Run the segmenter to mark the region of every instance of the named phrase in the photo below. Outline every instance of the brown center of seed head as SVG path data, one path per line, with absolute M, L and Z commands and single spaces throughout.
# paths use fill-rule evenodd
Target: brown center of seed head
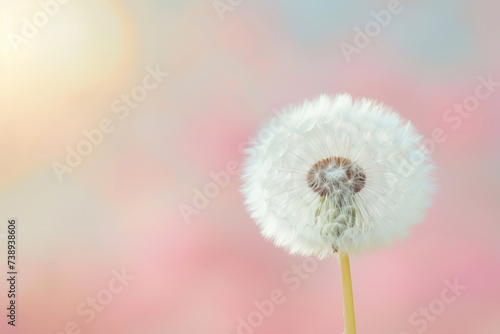
M 307 182 L 310 187 L 322 197 L 332 195 L 348 196 L 359 192 L 364 188 L 366 181 L 366 175 L 360 167 L 349 159 L 342 157 L 329 157 L 317 162 L 312 166 L 307 175 Z

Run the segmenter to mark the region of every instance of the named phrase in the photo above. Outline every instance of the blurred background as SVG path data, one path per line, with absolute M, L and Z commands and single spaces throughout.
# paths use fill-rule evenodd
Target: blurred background
M 492 334 L 500 333 L 500 209 L 498 203 L 500 195 L 500 85 L 499 2 L 483 0 L 402 1 L 168 0 L 40 0 L 2 0 L 0 14 L 0 242 L 1 333 L 83 333 L 160 334 L 343 333 L 343 321 L 339 269 L 335 259 L 320 261 L 291 256 L 262 238 L 243 206 L 238 174 L 245 143 L 274 110 L 325 93 L 347 92 L 383 101 L 412 121 L 424 136 L 437 166 L 438 192 L 424 222 L 414 229 L 410 238 L 387 249 L 351 259 L 358 333 L 409 334 L 417 333 Z M 18 223 L 16 326 L 7 326 L 7 219 L 15 217 Z

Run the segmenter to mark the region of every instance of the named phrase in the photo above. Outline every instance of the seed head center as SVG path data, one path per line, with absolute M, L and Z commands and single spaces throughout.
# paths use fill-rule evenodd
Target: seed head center
M 330 157 L 317 162 L 312 166 L 307 175 L 307 181 L 312 190 L 320 194 L 321 197 L 336 195 L 351 196 L 360 191 L 364 188 L 366 181 L 366 175 L 360 167 L 349 159 L 341 157 Z

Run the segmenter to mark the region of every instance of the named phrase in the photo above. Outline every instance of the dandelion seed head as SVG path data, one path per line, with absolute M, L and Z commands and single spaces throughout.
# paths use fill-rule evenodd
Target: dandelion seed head
M 434 189 L 431 173 L 434 168 L 427 151 L 421 149 L 420 136 L 410 122 L 405 121 L 388 107 L 367 99 L 353 100 L 347 93 L 335 97 L 323 96 L 299 105 L 286 108 L 262 127 L 248 149 L 243 171 L 243 184 L 242 191 L 248 211 L 259 226 L 263 235 L 293 254 L 327 256 L 341 250 L 353 255 L 382 247 L 404 237 L 412 227 L 423 219 L 426 209 L 431 203 L 430 196 Z

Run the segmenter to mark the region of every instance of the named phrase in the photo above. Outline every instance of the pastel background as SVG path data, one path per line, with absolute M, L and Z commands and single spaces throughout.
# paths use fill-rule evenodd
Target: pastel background
M 431 0 L 401 1 L 402 10 L 348 61 L 340 47 L 342 42 L 354 45 L 355 31 L 376 20 L 371 12 L 388 9 L 388 1 L 305 1 L 265 0 L 220 1 L 231 8 L 219 14 L 212 0 L 74 0 L 62 5 L 32 36 L 14 48 L 13 34 L 21 35 L 24 24 L 42 10 L 39 1 L 2 0 L 0 15 L 0 243 L 0 333 L 79 333 L 66 324 L 76 323 L 80 333 L 160 334 L 343 333 L 343 324 L 339 269 L 335 259 L 321 261 L 307 277 L 297 281 L 290 270 L 305 259 L 290 256 L 262 238 L 243 207 L 238 176 L 231 174 L 229 184 L 216 190 L 200 210 L 194 209 L 188 219 L 180 213 L 213 181 L 210 173 L 220 173 L 243 161 L 242 147 L 274 110 L 325 93 L 347 92 L 385 102 L 410 119 L 427 139 L 439 128 L 447 136 L 433 150 L 438 187 L 434 206 L 408 239 L 382 251 L 351 259 L 358 333 L 500 334 L 500 126 L 500 88 L 498 84 L 474 110 L 452 122 L 445 119 L 447 110 L 473 96 L 482 76 L 500 82 L 499 1 Z M 8 217 L 19 219 L 17 327 L 6 326 L 7 301 L 5 233 Z M 69 151 L 84 147 L 85 131 L 96 130 L 104 119 L 112 130 L 89 148 L 76 166 L 58 177 L 53 163 L 65 163 Z M 437 307 L 447 280 L 467 287 L 459 296 L 424 325 L 409 319 L 424 308 Z M 285 300 L 257 326 L 239 331 L 240 319 L 246 320 L 257 310 L 254 302 L 269 299 L 273 290 L 282 290 Z M 158 69 L 169 74 L 126 114 L 120 99 L 138 89 L 149 71 Z M 123 271 L 134 278 L 96 310 L 92 320 L 76 311 L 91 298 L 107 298 L 114 273 Z

